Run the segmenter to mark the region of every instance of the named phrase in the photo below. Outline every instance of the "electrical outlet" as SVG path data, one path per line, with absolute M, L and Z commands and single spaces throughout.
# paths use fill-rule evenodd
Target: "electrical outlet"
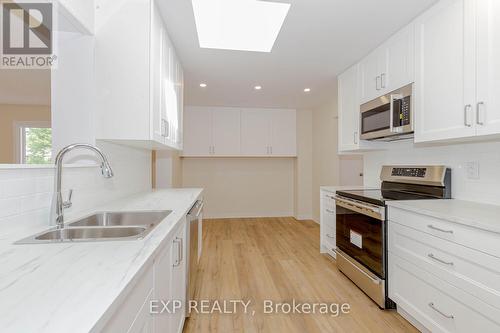
M 466 162 L 466 170 L 467 178 L 469 179 L 473 179 L 475 180 L 480 179 L 479 166 L 479 162 L 476 161 Z

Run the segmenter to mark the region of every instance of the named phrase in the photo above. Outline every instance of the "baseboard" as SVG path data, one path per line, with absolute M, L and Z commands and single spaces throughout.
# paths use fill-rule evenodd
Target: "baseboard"
M 314 221 L 312 216 L 310 215 L 299 215 L 295 216 L 295 219 L 301 221 L 305 220 L 309 221 L 313 221 L 319 224 L 317 221 Z

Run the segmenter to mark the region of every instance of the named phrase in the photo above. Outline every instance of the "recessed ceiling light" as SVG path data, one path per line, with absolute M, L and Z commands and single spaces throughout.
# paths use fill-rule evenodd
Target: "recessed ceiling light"
M 255 86 L 254 89 L 257 90 L 261 90 L 262 88 L 262 87 L 258 85 L 259 86 Z
M 306 92 L 306 93 L 311 91 L 311 89 L 310 88 L 306 88 L 305 87 L 304 92 Z
M 204 88 L 208 86 L 207 85 L 206 83 L 200 83 L 200 87 Z
M 205 48 L 248 51 L 267 52 L 271 52 L 273 46 L 290 8 L 290 4 L 267 1 L 251 0 L 192 0 L 194 14 L 199 43 L 200 47 Z

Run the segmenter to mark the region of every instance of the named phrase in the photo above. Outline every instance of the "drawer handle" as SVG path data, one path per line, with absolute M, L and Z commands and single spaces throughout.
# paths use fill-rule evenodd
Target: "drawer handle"
M 432 302 L 428 304 L 432 309 L 440 314 L 446 318 L 450 319 L 454 319 L 454 316 L 452 315 L 448 315 L 443 312 L 437 308 L 435 306 L 433 302 Z
M 326 197 L 331 199 L 335 199 L 336 198 L 330 195 L 326 195 Z
M 452 230 L 447 230 L 436 227 L 432 225 L 428 225 L 428 228 L 439 231 L 444 233 L 448 233 L 452 234 L 455 232 Z
M 335 214 L 335 211 L 329 210 L 331 209 L 326 209 L 326 213 L 327 212 L 331 214 Z
M 434 260 L 447 265 L 453 266 L 455 264 L 452 262 L 448 262 L 438 258 L 434 256 L 435 255 L 431 253 L 427 255 L 429 256 L 428 257 Z
M 333 239 L 335 239 L 335 236 L 333 236 L 330 234 L 326 234 L 327 237 Z

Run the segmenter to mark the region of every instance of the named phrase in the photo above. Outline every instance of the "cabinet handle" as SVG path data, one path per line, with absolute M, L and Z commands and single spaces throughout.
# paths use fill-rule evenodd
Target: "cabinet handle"
M 326 234 L 327 237 L 333 239 L 335 239 L 335 236 L 333 236 L 330 234 Z
M 178 254 L 177 252 L 177 257 L 174 263 L 173 262 L 173 267 L 176 267 L 180 265 L 180 258 L 179 243 L 180 243 L 178 238 L 177 238 L 173 240 L 174 241 L 172 242 L 177 244 Z
M 452 230 L 447 230 L 436 227 L 432 225 L 428 225 L 427 227 L 434 230 L 440 231 L 440 232 L 453 234 L 455 232 Z
M 381 77 L 381 88 L 386 88 L 386 81 L 385 83 L 386 74 L 384 73 L 382 73 L 380 77 Z
M 477 118 L 476 120 L 477 124 L 483 126 L 484 124 L 484 109 L 485 103 L 481 101 L 477 103 Z
M 454 316 L 452 315 L 448 315 L 443 312 L 436 307 L 433 302 L 430 302 L 428 305 L 435 311 L 444 317 L 450 319 L 454 319 Z
M 472 108 L 472 106 L 471 104 L 467 104 L 464 108 L 464 123 L 466 127 L 471 127 L 472 125 L 472 123 L 469 123 L 469 112 Z
M 335 211 L 329 210 L 331 209 L 326 209 L 326 213 L 327 212 L 331 214 L 335 214 Z
M 380 78 L 380 76 L 377 76 L 376 79 L 376 89 L 377 91 L 380 90 L 379 84 Z
M 180 242 L 179 249 L 179 258 L 180 256 L 179 262 L 182 263 L 184 259 L 183 246 L 184 248 L 183 243 L 183 238 L 179 238 Z
M 357 131 L 353 133 L 354 137 L 354 144 L 358 144 L 359 143 L 358 138 L 358 133 Z
M 431 253 L 427 255 L 429 256 L 428 257 L 434 260 L 447 265 L 453 266 L 455 264 L 452 262 L 448 262 L 438 258 L 434 256 L 435 255 Z

